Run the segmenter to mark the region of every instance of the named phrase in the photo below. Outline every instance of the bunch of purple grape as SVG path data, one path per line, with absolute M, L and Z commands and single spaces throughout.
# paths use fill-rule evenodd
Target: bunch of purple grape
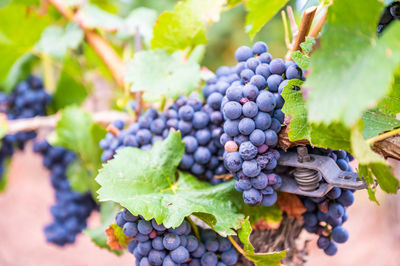
M 100 146 L 104 151 L 102 155 L 102 161 L 106 161 L 112 158 L 116 150 L 127 146 L 136 147 L 146 150 L 150 149 L 155 141 L 162 140 L 167 137 L 171 128 L 181 131 L 182 136 L 182 140 L 185 144 L 185 152 L 179 166 L 181 170 L 188 171 L 198 177 L 207 179 L 210 183 L 215 184 L 222 182 L 222 179 L 216 177 L 227 173 L 222 160 L 223 149 L 219 141 L 222 131 L 221 125 L 223 121 L 221 112 L 212 108 L 208 104 L 204 105 L 200 99 L 194 95 L 187 98 L 183 97 L 178 98 L 165 113 L 159 113 L 154 109 L 148 109 L 145 114 L 139 117 L 137 121 L 124 130 L 125 124 L 121 121 L 116 121 L 112 124 L 120 130 L 117 136 L 108 133 L 104 139 L 100 141 Z
M 216 177 L 223 175 L 227 173 L 222 160 L 223 150 L 219 140 L 222 133 L 222 126 L 223 120 L 221 112 L 211 105 L 201 103 L 203 102 L 194 95 L 187 97 L 180 97 L 166 112 L 168 128 L 173 128 L 180 131 L 182 135 L 182 140 L 185 144 L 185 152 L 179 166 L 180 170 L 188 171 L 196 176 L 204 178 L 214 185 L 222 182 L 222 179 Z
M 180 226 L 174 229 L 170 228 L 166 228 L 161 224 L 160 226 L 154 219 L 147 221 L 140 216 L 133 215 L 126 209 L 117 214 L 116 219 L 117 225 L 121 227 L 125 235 L 134 239 L 128 245 L 128 250 L 135 255 L 136 265 L 144 266 L 151 265 L 176 266 L 179 265 L 198 266 L 215 265 L 221 266 L 226 265 L 234 265 L 238 259 L 238 255 L 228 239 L 216 235 L 216 233 L 210 229 L 204 230 L 200 228 L 201 232 L 201 240 L 197 239 L 192 232 L 191 227 L 188 222 L 184 221 Z
M 232 68 L 222 67 L 218 69 L 216 78 L 208 81 L 203 91 L 209 105 L 218 110 L 222 110 L 224 119 L 223 132 L 219 142 L 225 147 L 224 160 L 225 166 L 229 172 L 233 174 L 236 180 L 235 187 L 239 192 L 243 192 L 243 199 L 246 204 L 253 205 L 261 204 L 267 206 L 273 205 L 277 199 L 277 195 L 274 190 L 279 188 L 281 184 L 281 178 L 273 173 L 280 155 L 275 148 L 278 142 L 278 134 L 284 121 L 284 114 L 281 109 L 285 101 L 280 94 L 290 79 L 303 79 L 302 70 L 292 61 L 286 62 L 280 58 L 275 59 L 269 54 L 267 45 L 263 42 L 256 42 L 252 49 L 246 46 L 239 47 L 234 54 L 239 64 Z
M 353 190 L 345 189 L 334 187 L 326 196 L 318 198 L 302 197 L 303 203 L 307 211 L 303 214 L 304 220 L 304 227 L 308 232 L 317 234 L 319 237 L 317 244 L 319 248 L 323 249 L 326 254 L 331 256 L 336 254 L 338 249 L 337 243 L 343 243 L 347 241 L 349 237 L 348 231 L 341 225 L 348 220 L 346 208 L 352 205 L 354 201 Z M 337 151 L 309 148 L 311 154 L 327 155 L 334 159 L 341 170 L 346 171 L 354 171 L 348 163 L 354 158 L 343 150 Z
M 44 90 L 42 80 L 35 76 L 29 76 L 26 80 L 19 83 L 9 95 L 0 93 L 0 113 L 6 114 L 8 120 L 12 120 L 45 115 L 47 106 L 51 100 L 51 96 Z M 14 152 L 15 147 L 22 149 L 24 148 L 26 142 L 36 137 L 36 132 L 32 131 L 25 132 L 21 132 L 14 134 L 7 135 L 1 140 L 0 157 L 0 180 L 1 180 L 5 170 L 4 164 L 7 158 L 11 157 Z
M 151 149 L 153 143 L 159 140 L 162 140 L 168 136 L 169 131 L 166 125 L 166 116 L 157 112 L 158 111 L 152 108 L 147 110 L 145 114 L 139 117 L 137 122 L 134 123 L 125 129 L 125 125 L 123 121 L 118 120 L 111 123 L 119 130 L 120 130 L 116 137 L 113 133 L 107 133 L 104 139 L 100 141 L 99 145 L 104 150 L 101 157 L 102 161 L 105 162 L 112 158 L 117 150 L 127 146 L 140 148 L 143 150 L 147 150 Z
M 81 194 L 72 190 L 66 175 L 68 165 L 76 159 L 74 153 L 63 148 L 51 146 L 47 141 L 43 141 L 34 143 L 34 151 L 43 155 L 43 165 L 51 171 L 51 184 L 55 191 L 56 204 L 51 207 L 50 210 L 53 217 L 53 222 L 44 228 L 45 235 L 48 242 L 61 246 L 66 244 L 75 242 L 76 235 L 86 228 L 86 220 L 92 211 L 97 208 L 96 204 L 89 192 Z

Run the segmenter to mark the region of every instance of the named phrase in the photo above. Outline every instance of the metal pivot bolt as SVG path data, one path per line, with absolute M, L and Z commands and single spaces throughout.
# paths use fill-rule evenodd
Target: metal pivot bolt
M 318 189 L 319 187 L 319 182 L 321 181 L 322 177 L 320 172 L 316 170 L 310 169 L 308 168 L 296 167 L 293 172 L 294 179 L 295 179 L 297 184 L 298 184 L 300 190 L 307 191 L 313 191 Z M 308 151 L 306 147 L 297 147 L 297 159 L 299 163 L 305 163 L 310 162 L 312 161 L 312 157 L 308 154 Z

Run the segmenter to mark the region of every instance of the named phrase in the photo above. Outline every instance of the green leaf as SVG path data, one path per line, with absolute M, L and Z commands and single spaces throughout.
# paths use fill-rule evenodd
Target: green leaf
M 92 229 L 86 229 L 82 232 L 87 235 L 91 238 L 91 239 L 97 246 L 101 248 L 105 248 L 111 251 L 110 247 L 107 244 L 107 240 L 106 236 L 105 231 L 109 226 L 109 225 L 113 223 L 116 215 L 119 210 L 119 208 L 115 203 L 111 202 L 105 202 L 100 205 L 101 225 L 96 228 Z M 113 251 L 115 254 L 120 255 L 122 254 L 122 251 L 114 250 Z
M 81 176 L 87 178 L 83 183 L 76 186 L 82 189 L 82 184 L 86 183 L 89 189 L 95 197 L 97 189 L 99 188 L 98 184 L 94 182 L 94 178 L 97 174 L 98 169 L 101 167 L 101 154 L 102 152 L 98 144 L 100 140 L 106 134 L 105 130 L 93 122 L 90 114 L 75 106 L 71 106 L 62 110 L 60 119 L 57 123 L 54 140 L 52 141 L 52 145 L 59 145 L 73 151 L 80 159 L 88 174 L 86 175 L 82 175 L 83 170 L 76 167 L 76 168 L 69 171 L 73 172 L 75 171 Z
M 130 91 L 144 91 L 143 98 L 147 101 L 155 102 L 160 100 L 164 97 L 169 98 L 176 98 L 182 94 L 188 94 L 194 90 L 199 83 L 200 79 L 200 66 L 192 60 L 191 61 L 183 62 L 182 52 L 177 51 L 171 55 L 165 51 L 159 49 L 157 50 L 142 51 L 136 54 L 134 58 L 129 64 L 128 69 L 125 75 L 125 81 L 134 83 L 133 84 Z
M 275 205 L 268 207 L 260 205 L 256 206 L 250 206 L 246 204 L 243 204 L 243 207 L 242 212 L 245 216 L 249 216 L 250 221 L 252 226 L 253 225 L 254 225 L 260 220 L 266 221 L 269 224 L 274 224 L 280 222 L 282 219 L 282 210 L 278 207 Z
M 342 0 L 333 2 L 329 9 L 324 35 L 321 39 L 321 49 L 313 54 L 310 74 L 307 79 L 304 86 L 310 89 L 308 104 L 308 115 L 311 122 L 331 123 L 335 121 L 342 122 L 347 126 L 354 124 L 366 109 L 374 107 L 384 95 L 388 93 L 393 79 L 393 75 L 400 63 L 400 23 L 393 23 L 379 39 L 376 33 L 376 23 L 382 9 L 382 4 L 377 0 L 355 1 L 346 1 Z
M 285 103 L 282 109 L 287 119 L 290 119 L 290 123 L 288 125 L 288 136 L 290 141 L 294 141 L 304 139 L 309 139 L 310 130 L 310 126 L 307 120 L 307 110 L 305 106 L 305 103 L 302 97 L 302 92 L 294 90 L 294 86 L 301 86 L 302 82 L 301 80 L 289 80 L 282 93 Z
M 395 128 L 400 127 L 400 120 L 396 119 L 396 117 L 388 114 L 383 113 L 377 110 L 370 110 L 363 114 L 362 119 L 364 123 L 363 138 L 368 139 L 378 135 L 384 132 L 385 131 L 391 130 Z
M 315 39 L 313 37 L 309 37 L 307 36 L 304 42 L 301 43 L 300 46 L 306 55 L 309 55 L 315 43 Z
M 393 174 L 392 168 L 377 154 L 372 151 L 370 147 L 367 143 L 362 137 L 362 133 L 363 125 L 361 120 L 351 129 L 351 140 L 352 150 L 354 157 L 358 160 L 359 164 L 365 167 L 363 171 L 364 173 L 370 175 L 366 172 L 369 171 L 376 177 L 378 183 L 384 192 L 396 194 L 399 187 L 399 182 Z M 366 182 L 368 185 L 372 184 L 371 179 L 367 177 Z
M 303 69 L 303 70 L 308 69 L 309 66 L 311 61 L 310 57 L 309 57 L 305 55 L 300 51 L 294 51 L 291 56 L 293 60 L 299 67 Z
M 118 36 L 124 38 L 130 38 L 135 35 L 137 29 L 138 29 L 146 44 L 150 47 L 150 43 L 153 36 L 153 27 L 156 21 L 157 17 L 157 13 L 155 10 L 143 7 L 132 10 L 131 12 L 124 20 L 121 26 L 118 31 Z
M 249 35 L 252 40 L 255 36 L 268 21 L 289 1 L 287 0 L 247 0 L 244 2 L 247 12 L 245 26 L 246 31 Z
M 90 178 L 89 174 L 82 161 L 78 159 L 72 163 L 68 166 L 67 171 L 67 178 L 70 183 L 72 189 L 80 193 L 83 193 L 88 191 L 90 187 L 90 183 L 89 185 L 88 182 Z M 94 179 L 92 179 L 93 181 L 94 183 Z
M 213 186 L 206 182 L 202 182 L 189 174 L 177 171 L 177 167 L 184 152 L 184 145 L 178 132 L 171 132 L 166 140 L 155 143 L 151 150 L 145 151 L 136 148 L 128 147 L 118 150 L 116 156 L 105 164 L 95 179 L 101 186 L 98 192 L 100 201 L 106 201 L 111 200 L 118 203 L 136 215 L 141 214 L 146 220 L 155 219 L 159 224 L 163 223 L 167 227 L 176 227 L 180 225 L 185 217 L 194 214 L 203 219 L 220 234 L 224 236 L 235 234 L 232 228 L 238 228 L 243 215 L 239 212 L 242 200 L 235 191 L 232 182 L 228 182 Z
M 122 27 L 123 23 L 123 19 L 120 17 L 103 10 L 96 6 L 91 4 L 86 4 L 80 8 L 78 13 L 76 15 L 76 19 L 78 19 L 81 24 L 85 25 L 85 27 L 94 28 L 98 28 L 109 31 L 116 31 Z
M 240 240 L 243 245 L 243 249 L 246 258 L 254 262 L 256 266 L 268 266 L 281 265 L 281 260 L 286 257 L 287 250 L 282 251 L 278 252 L 264 253 L 256 253 L 253 246 L 250 241 L 250 235 L 252 230 L 250 222 L 248 217 L 241 223 L 241 227 L 238 231 L 238 236 Z
M 44 53 L 58 59 L 62 59 L 65 55 L 69 49 L 76 49 L 83 40 L 83 32 L 81 28 L 75 22 L 70 22 L 64 28 L 57 26 L 50 26 L 46 28 L 43 32 L 39 41 L 35 47 L 38 52 Z
M 219 21 L 219 16 L 226 1 L 216 0 L 187 0 L 178 2 L 172 11 L 166 11 L 161 14 L 156 23 L 153 29 L 154 36 L 151 42 L 152 49 L 161 48 L 170 52 L 171 52 L 188 48 L 192 48 L 200 44 L 203 44 L 207 42 L 206 34 L 205 34 L 208 22 Z
M 26 78 L 32 71 L 33 65 L 38 61 L 38 57 L 30 53 L 26 53 L 17 60 L 13 65 L 7 75 L 7 76 L 4 81 L 0 84 L 0 88 L 7 93 L 10 93 L 14 87 L 15 87 L 18 82 Z
M 53 95 L 53 98 L 51 104 L 51 110 L 54 112 L 67 106 L 73 104 L 77 105 L 81 105 L 88 95 L 85 87 L 82 82 L 83 82 L 83 76 L 82 69 L 78 61 L 73 57 L 68 56 L 65 60 L 61 73 L 59 80 L 58 80 L 56 89 Z M 68 97 L 65 96 L 68 95 Z
M 11 0 L 4 0 L 0 2 L 0 9 L 5 7 L 11 3 L 13 1 Z
M 383 98 L 378 104 L 377 106 L 380 112 L 391 115 L 396 116 L 396 114 L 400 113 L 400 69 L 396 74 L 394 80 L 390 93 Z
M 350 134 L 350 130 L 341 123 L 333 123 L 329 125 L 311 123 L 311 127 L 310 136 L 311 140 L 311 144 L 323 148 L 328 148 L 338 150 L 345 150 L 350 152 L 351 150 Z
M 0 81 L 4 81 L 11 68 L 18 59 L 32 49 L 37 41 L 39 40 L 41 32 L 49 22 L 48 17 L 40 17 L 32 10 L 27 14 L 26 9 L 23 5 L 11 4 L 0 10 L 0 25 L 2 25 L 0 32 L 0 56 L 1 60 L 0 69 Z

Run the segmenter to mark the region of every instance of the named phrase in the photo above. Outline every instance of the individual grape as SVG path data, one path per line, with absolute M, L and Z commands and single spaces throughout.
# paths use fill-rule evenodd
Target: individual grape
M 227 141 L 224 146 L 224 149 L 228 152 L 236 152 L 238 150 L 238 146 L 235 141 Z
M 226 103 L 223 108 L 223 114 L 229 119 L 234 120 L 240 117 L 242 113 L 242 107 L 238 102 L 230 101 Z
M 151 222 L 143 220 L 140 220 L 138 223 L 137 227 L 138 231 L 142 234 L 146 234 L 145 235 L 150 233 L 151 232 L 153 228 L 152 227 Z
M 245 84 L 247 85 L 243 86 L 243 89 L 240 89 L 241 94 L 240 95 L 240 99 L 237 101 L 239 101 L 243 98 L 241 97 L 245 97 L 249 100 L 255 100 L 257 97 L 259 93 L 259 90 L 255 85 L 251 84 Z M 232 99 L 234 97 L 229 97 L 228 95 L 228 99 Z M 237 99 L 236 97 L 235 99 Z M 252 103 L 251 101 L 250 103 Z
M 188 153 L 192 153 L 196 151 L 199 145 L 198 142 L 195 137 L 191 136 L 185 136 L 182 140 L 185 144 L 185 151 Z
M 241 79 L 245 82 L 249 82 L 251 79 L 255 74 L 251 69 L 247 69 L 247 68 L 243 70 L 240 74 Z
M 242 165 L 243 171 L 244 174 L 249 177 L 255 177 L 260 174 L 261 170 L 261 169 L 259 165 L 256 160 L 252 160 L 248 161 L 244 161 Z
M 234 101 L 238 102 L 243 98 L 244 88 L 245 87 L 239 86 L 235 86 L 233 85 L 229 87 L 226 92 L 226 96 L 229 101 Z
M 254 119 L 255 120 L 255 124 L 256 128 L 261 130 L 265 130 L 269 128 L 271 124 L 271 117 L 268 113 L 262 112 L 258 112 L 258 113 Z
M 282 75 L 285 71 L 286 70 L 286 66 L 284 60 L 277 58 L 276 59 L 272 59 L 270 63 L 269 64 L 270 70 L 272 74 Z
M 257 67 L 260 63 L 260 61 L 256 58 L 253 57 L 249 58 L 246 62 L 246 67 L 251 70 L 254 71 L 255 71 Z
M 265 142 L 268 146 L 273 147 L 275 147 L 276 146 L 278 141 L 278 137 L 275 131 L 269 129 L 265 131 Z
M 251 101 L 248 102 L 244 104 L 242 109 L 243 115 L 247 117 L 252 118 L 256 116 L 258 112 L 258 108 L 256 103 Z
M 203 165 L 207 163 L 208 163 L 211 158 L 211 154 L 209 150 L 207 148 L 203 147 L 199 147 L 194 154 L 194 158 L 196 162 Z
M 256 74 L 256 75 L 253 76 L 250 80 L 250 84 L 254 85 L 256 87 L 260 90 L 264 89 L 266 86 L 267 82 L 265 78 L 261 75 Z
M 148 262 L 149 260 L 150 265 L 162 265 L 164 259 L 166 255 L 165 255 L 166 253 L 164 251 L 152 250 L 149 253 L 148 258 Z
M 252 48 L 253 50 L 253 54 L 256 55 L 260 55 L 264 53 L 268 52 L 268 47 L 264 42 L 258 41 L 260 42 L 256 42 L 253 46 Z
M 136 236 L 138 232 L 137 225 L 136 223 L 132 222 L 126 222 L 123 226 L 123 231 L 125 235 L 132 238 Z M 128 220 L 125 217 L 123 218 L 126 220 Z
M 253 120 L 249 118 L 245 118 L 241 119 L 238 125 L 239 132 L 244 135 L 250 135 L 252 131 L 253 132 L 255 128 L 255 124 L 254 120 Z
M 170 255 L 173 261 L 179 264 L 180 263 L 184 263 L 188 261 L 189 257 L 189 253 L 187 249 L 185 247 L 181 246 L 171 251 Z
M 347 241 L 349 237 L 348 231 L 344 228 L 341 226 L 336 226 L 332 231 L 332 238 L 335 242 L 339 243 L 343 243 Z
M 329 206 L 329 210 L 328 212 L 331 217 L 335 219 L 338 219 L 342 217 L 344 213 L 344 209 L 342 205 L 337 203 L 330 203 Z
M 301 79 L 302 77 L 302 71 L 299 67 L 295 65 L 290 65 L 286 70 L 285 74 L 288 79 Z
M 276 102 L 274 96 L 270 92 L 266 91 L 261 91 L 256 100 L 257 105 L 260 111 L 267 112 L 273 111 L 276 105 Z
M 206 128 L 210 120 L 210 118 L 207 114 L 207 113 L 200 111 L 196 112 L 195 111 L 193 118 L 193 127 L 197 129 L 201 129 Z M 215 121 L 216 119 L 214 118 L 213 120 Z M 217 113 L 219 113 L 218 111 Z M 218 122 L 217 123 L 218 125 Z
M 231 152 L 233 153 L 229 153 L 225 156 L 225 160 L 224 160 L 226 168 L 231 172 L 235 172 L 239 171 L 242 167 L 242 163 L 243 163 L 242 159 L 239 153 L 240 152 Z
M 262 190 L 268 185 L 268 178 L 266 174 L 262 172 L 261 172 L 259 176 L 256 177 L 251 179 L 252 188 L 253 186 L 255 189 Z
M 178 114 L 180 119 L 187 121 L 191 121 L 193 118 L 194 113 L 194 109 L 189 105 L 185 105 L 180 108 L 179 109 Z
M 354 201 L 354 197 L 353 193 L 349 190 L 344 190 L 341 194 L 339 198 L 338 197 L 338 202 L 344 206 L 347 207 L 352 205 Z
M 214 92 L 207 98 L 207 104 L 212 107 L 212 108 L 216 110 L 220 108 L 222 99 L 223 97 L 220 93 Z
M 239 127 L 238 129 L 239 124 L 239 120 L 226 120 L 223 127 L 224 131 L 227 135 L 231 137 L 235 137 L 235 136 L 239 135 Z
M 256 205 L 260 203 L 262 199 L 262 195 L 259 190 L 252 188 L 243 192 L 243 199 L 245 203 L 252 206 Z
M 255 158 L 258 152 L 258 151 L 257 147 L 252 144 L 251 142 L 247 141 L 241 144 L 239 148 L 239 153 L 242 159 L 247 160 L 251 160 Z
M 339 187 L 335 187 L 333 188 L 328 192 L 327 197 L 331 199 L 335 199 L 339 198 L 342 192 L 340 188 Z
M 324 251 L 327 255 L 332 256 L 336 254 L 338 249 L 337 245 L 336 243 L 331 241 L 326 249 L 324 249 Z
M 273 74 L 269 76 L 267 80 L 267 84 L 269 91 L 274 92 L 278 92 L 279 87 L 282 82 L 284 81 L 281 75 Z
M 248 59 L 253 56 L 253 52 L 249 47 L 245 46 L 242 46 L 238 48 L 235 53 L 235 57 L 238 62 L 246 61 Z
M 251 143 L 256 146 L 260 146 L 265 143 L 266 137 L 263 131 L 259 129 L 256 129 L 251 133 L 249 138 Z
M 269 63 L 271 62 L 272 58 L 271 54 L 270 54 L 268 52 L 260 54 L 259 59 L 262 63 L 270 64 Z

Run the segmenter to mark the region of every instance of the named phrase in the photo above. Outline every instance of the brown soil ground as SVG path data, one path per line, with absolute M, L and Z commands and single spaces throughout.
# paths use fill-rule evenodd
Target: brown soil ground
M 111 265 L 133 265 L 134 260 L 132 254 L 124 254 L 120 258 L 105 250 L 97 248 L 86 236 L 81 234 L 74 245 L 63 248 L 59 248 L 46 243 L 42 230 L 43 226 L 51 220 L 49 208 L 53 202 L 53 192 L 50 186 L 48 173 L 41 165 L 41 158 L 33 154 L 28 146 L 27 152 L 18 154 L 14 157 L 11 167 L 8 187 L 4 193 L 0 195 L 0 266 L 24 266 L 31 265 L 50 266 Z M 358 192 L 356 203 L 349 210 L 349 220 L 345 226 L 350 232 L 350 238 L 348 242 L 339 246 L 339 253 L 333 257 L 328 257 L 315 246 L 315 236 L 305 234 L 304 237 L 312 240 L 307 265 L 373 266 L 380 265 L 390 266 L 400 265 L 400 197 L 379 195 L 380 207 L 368 201 L 366 192 Z M 98 223 L 98 214 L 94 214 L 90 219 L 89 226 L 94 228 Z

